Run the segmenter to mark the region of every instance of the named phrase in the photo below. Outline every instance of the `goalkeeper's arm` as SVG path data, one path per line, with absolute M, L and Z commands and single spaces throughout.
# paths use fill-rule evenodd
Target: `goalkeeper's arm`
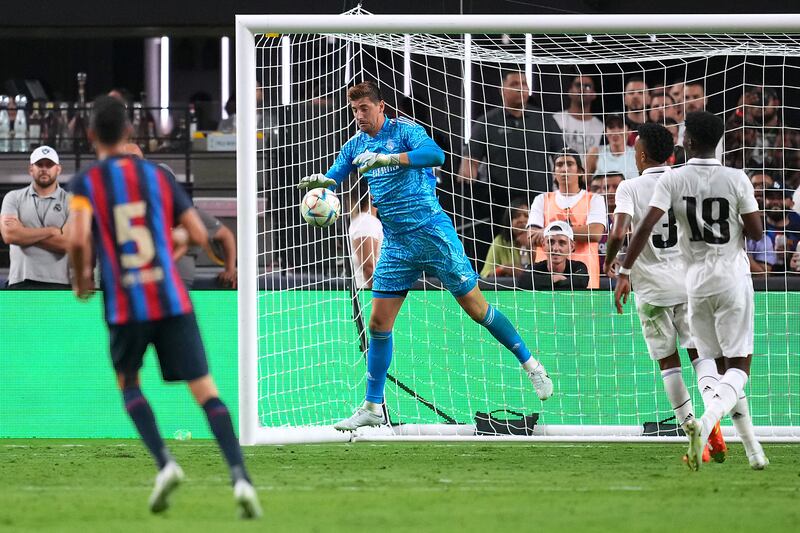
M 350 144 L 346 143 L 342 148 L 336 158 L 334 163 L 324 175 L 320 173 L 301 178 L 297 186 L 300 189 L 327 188 L 332 190 L 348 177 L 347 176 L 355 169 L 350 152 Z
M 395 165 L 404 167 L 417 168 L 427 168 L 440 166 L 444 163 L 445 157 L 444 151 L 431 139 L 429 138 L 412 150 L 398 154 L 382 154 L 371 152 L 362 153 L 353 160 L 353 164 L 357 166 L 359 173 L 364 173 L 375 168 Z

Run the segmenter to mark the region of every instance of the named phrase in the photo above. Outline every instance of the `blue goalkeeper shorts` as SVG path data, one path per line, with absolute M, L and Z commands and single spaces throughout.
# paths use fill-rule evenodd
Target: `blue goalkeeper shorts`
M 382 245 L 381 254 L 373 274 L 373 291 L 392 293 L 404 293 L 419 279 L 423 271 L 429 275 L 437 277 L 448 291 L 456 297 L 464 296 L 476 286 L 478 276 L 465 253 L 463 245 L 457 235 L 450 218 L 442 211 L 433 217 L 426 225 L 417 230 L 403 234 L 387 234 Z

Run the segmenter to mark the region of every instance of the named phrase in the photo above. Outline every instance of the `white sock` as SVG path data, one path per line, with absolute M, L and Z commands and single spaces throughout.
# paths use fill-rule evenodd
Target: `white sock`
M 382 415 L 382 408 L 383 404 L 373 403 L 375 402 L 370 402 L 365 400 L 362 407 L 367 410 L 377 415 Z
M 527 373 L 528 372 L 535 370 L 542 365 L 535 357 L 531 356 L 528 360 L 521 364 L 523 368 Z
M 749 456 L 756 452 L 760 446 L 756 438 L 753 424 L 750 415 L 749 408 L 746 396 L 743 393 L 738 400 L 730 413 L 733 424 L 738 434 L 742 440 L 746 453 Z
M 702 424 L 702 430 L 701 437 L 705 443 L 712 429 L 723 416 L 732 410 L 740 397 L 748 378 L 747 374 L 742 370 L 735 368 L 730 368 L 725 373 L 716 388 L 714 396 L 706 406 L 705 412 L 701 420 Z
M 678 424 L 683 425 L 686 420 L 694 417 L 694 412 L 693 407 L 689 393 L 685 385 L 680 367 L 661 371 L 662 378 L 667 396 L 674 411 Z
M 699 358 L 692 361 L 697 378 L 698 388 L 701 394 L 705 408 L 707 409 L 710 402 L 714 395 L 714 391 L 718 384 L 720 377 L 717 371 L 715 359 Z

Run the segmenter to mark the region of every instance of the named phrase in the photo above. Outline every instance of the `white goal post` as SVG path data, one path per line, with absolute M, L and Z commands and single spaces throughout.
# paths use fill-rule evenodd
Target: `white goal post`
M 581 40 L 592 43 L 592 36 L 620 37 L 663 36 L 679 41 L 681 36 L 709 36 L 697 40 L 698 55 L 707 58 L 717 55 L 799 56 L 800 14 L 666 15 L 372 15 L 359 12 L 340 15 L 236 15 L 237 182 L 239 287 L 238 292 L 239 434 L 242 444 L 345 441 L 353 439 L 432 439 L 453 440 L 477 438 L 470 419 L 438 424 L 421 415 L 400 424 L 349 435 L 332 430 L 332 413 L 344 412 L 341 405 L 316 419 L 309 412 L 336 400 L 319 397 L 320 391 L 330 394 L 332 382 L 341 384 L 342 402 L 350 407 L 363 391 L 363 380 L 350 377 L 366 371 L 356 358 L 336 363 L 348 373 L 344 378 L 320 361 L 306 361 L 301 351 L 326 348 L 325 339 L 310 338 L 301 323 L 319 318 L 308 310 L 316 286 L 324 286 L 325 309 L 316 327 L 336 331 L 336 338 L 352 336 L 348 350 L 358 355 L 362 350 L 364 291 L 351 288 L 352 279 L 334 287 L 295 271 L 296 281 L 282 285 L 271 277 L 285 271 L 265 264 L 265 257 L 275 249 L 301 245 L 275 242 L 276 236 L 268 220 L 271 207 L 263 179 L 270 170 L 267 110 L 282 106 L 265 100 L 257 105 L 257 92 L 268 67 L 287 84 L 295 82 L 291 68 L 274 62 L 289 62 L 292 35 L 309 35 L 340 39 L 350 69 L 351 43 L 364 43 L 364 36 L 383 35 L 400 36 L 380 41 L 403 62 L 402 36 L 455 36 L 458 44 L 448 57 L 471 53 L 476 62 L 488 60 L 476 53 L 477 43 L 464 52 L 464 35 L 518 35 L 551 36 L 553 64 L 569 64 L 586 49 L 568 47 Z M 787 336 L 775 378 L 776 389 L 787 397 L 773 404 L 793 410 L 781 418 L 772 412 L 769 387 L 760 398 L 770 413 L 755 423 L 762 441 L 800 441 L 800 365 L 788 355 L 800 347 L 800 337 L 786 329 L 800 324 L 800 312 L 791 310 L 791 302 L 785 299 L 786 311 L 774 321 L 784 318 L 787 326 L 772 333 Z M 531 437 L 506 437 L 516 439 L 615 441 L 654 440 L 642 435 L 642 418 L 616 419 L 609 423 L 583 423 L 583 413 L 561 413 L 558 424 L 538 426 Z M 537 48 L 532 50 L 529 37 L 527 43 L 507 54 L 499 44 L 497 64 L 508 64 L 508 57 L 520 57 L 518 64 L 537 62 Z M 331 237 L 321 248 L 346 263 L 351 255 L 338 246 L 347 239 L 342 229 L 331 229 Z M 283 327 L 284 337 L 302 345 L 277 354 L 269 351 L 276 344 L 268 327 Z M 306 410 L 297 410 L 284 398 L 274 403 L 274 385 L 291 386 Z M 418 310 L 431 305 L 446 318 L 454 316 L 435 290 L 426 284 L 425 293 L 432 303 L 418 305 Z M 489 403 L 475 398 L 478 376 L 467 376 L 466 406 L 483 409 Z M 435 399 L 429 401 L 411 390 L 413 398 L 438 415 Z M 505 382 L 505 368 L 495 387 L 507 387 L 516 399 L 518 384 Z M 627 390 L 614 401 L 640 401 L 636 390 Z M 336 139 L 345 138 L 356 131 L 337 122 Z M 609 53 L 625 62 L 625 41 Z M 330 142 L 320 162 L 336 154 L 340 146 Z M 663 398 L 664 393 L 648 375 L 641 380 Z M 574 307 L 562 315 L 568 320 L 577 320 L 574 300 L 563 300 Z M 619 376 L 598 375 L 592 381 L 615 383 Z M 555 380 L 556 390 L 572 372 L 565 363 L 564 375 Z M 304 133 L 313 135 L 313 117 L 305 119 Z M 278 192 L 291 203 L 292 188 L 284 187 Z M 654 46 L 652 62 L 667 61 Z M 298 162 L 282 159 L 279 173 Z M 661 398 L 654 412 L 665 413 L 666 400 Z M 479 328 L 463 315 L 464 329 Z M 420 367 L 435 366 L 432 354 Z M 284 105 L 297 96 L 284 92 Z M 649 364 L 646 351 L 634 355 Z M 511 322 L 527 316 L 522 308 Z M 659 443 L 678 439 L 674 437 L 657 437 Z M 570 390 L 573 397 L 581 394 L 581 386 Z M 449 362 L 455 366 L 464 360 L 462 355 Z M 433 327 L 440 318 L 433 317 L 425 327 Z M 416 367 L 411 374 L 425 384 Z M 276 134 L 275 138 L 291 143 L 291 138 Z M 272 356 L 281 361 L 280 368 L 272 365 Z M 322 269 L 311 259 L 306 267 Z M 397 379 L 395 386 L 412 390 Z M 735 439 L 730 425 L 724 433 Z M 538 348 L 537 341 L 528 337 L 527 342 Z M 422 347 L 413 357 L 425 357 Z M 330 69 L 341 68 L 333 58 Z M 348 71 L 350 80 L 362 78 Z M 686 372 L 687 387 L 694 385 Z M 584 334 L 567 328 L 575 337 Z M 461 110 L 450 112 L 453 117 L 460 116 Z M 297 309 L 296 321 L 289 315 Z M 405 355 L 395 352 L 395 361 Z M 771 46 L 769 35 L 777 36 Z M 601 330 L 597 335 L 614 335 Z

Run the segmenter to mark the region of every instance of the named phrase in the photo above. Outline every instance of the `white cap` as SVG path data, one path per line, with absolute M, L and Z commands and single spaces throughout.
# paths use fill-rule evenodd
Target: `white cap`
M 546 237 L 561 235 L 567 236 L 571 241 L 574 240 L 574 234 L 572 229 L 568 223 L 563 221 L 553 221 L 544 229 L 543 236 Z
M 59 164 L 59 158 L 58 154 L 54 148 L 44 145 L 37 148 L 31 153 L 30 160 L 30 164 L 35 164 L 39 161 L 43 159 L 47 159 L 51 160 L 54 164 Z

